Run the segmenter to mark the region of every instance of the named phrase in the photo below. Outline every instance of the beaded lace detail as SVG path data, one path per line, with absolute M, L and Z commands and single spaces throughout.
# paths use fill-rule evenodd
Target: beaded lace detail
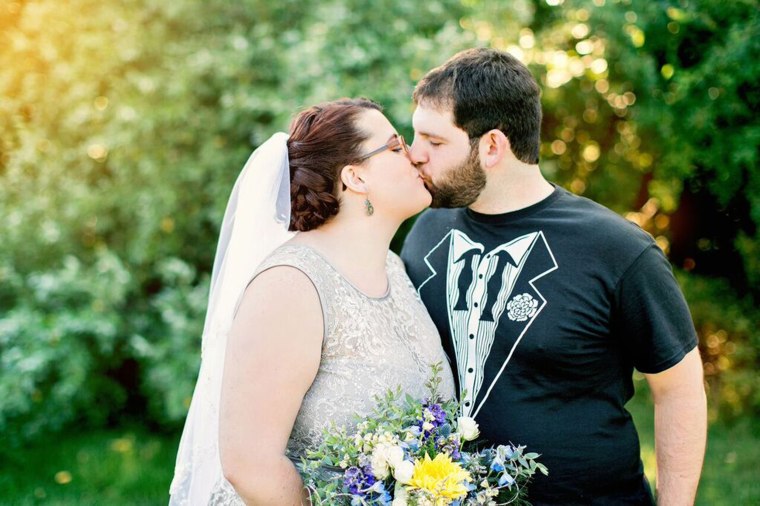
M 425 382 L 429 377 L 432 363 L 442 363 L 440 393 L 450 398 L 454 397 L 453 377 L 436 329 L 405 271 L 401 260 L 395 253 L 389 252 L 386 263 L 389 288 L 385 296 L 373 298 L 361 292 L 313 249 L 303 245 L 286 244 L 273 252 L 259 267 L 256 274 L 276 266 L 291 266 L 304 272 L 315 286 L 322 306 L 325 328 L 320 365 L 313 383 L 305 395 L 289 439 L 287 450 L 288 456 L 295 461 L 299 461 L 307 449 L 320 444 L 323 430 L 333 423 L 351 430 L 356 424 L 355 415 L 369 416 L 375 404 L 374 396 L 383 394 L 389 389 L 400 386 L 403 391 L 418 399 L 424 398 L 427 393 Z M 217 488 L 212 498 L 212 504 L 242 504 L 228 483 L 223 483 Z

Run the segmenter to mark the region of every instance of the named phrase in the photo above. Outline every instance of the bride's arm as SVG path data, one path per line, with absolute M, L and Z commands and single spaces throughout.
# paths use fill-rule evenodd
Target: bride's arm
M 259 274 L 246 290 L 229 336 L 222 387 L 219 444 L 224 475 L 248 505 L 292 504 L 308 504 L 308 498 L 296 468 L 285 455 L 286 445 L 303 398 L 314 379 L 320 362 L 323 330 L 322 313 L 318 293 L 305 274 L 291 267 L 276 267 Z

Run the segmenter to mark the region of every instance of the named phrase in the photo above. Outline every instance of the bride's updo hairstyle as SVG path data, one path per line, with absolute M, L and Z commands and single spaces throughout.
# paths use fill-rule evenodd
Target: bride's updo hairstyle
M 299 113 L 290 126 L 290 137 L 287 142 L 290 168 L 291 217 L 289 227 L 290 231 L 307 231 L 318 227 L 339 212 L 338 192 L 339 174 L 344 166 L 357 162 L 361 155 L 361 144 L 369 138 L 369 134 L 360 130 L 356 124 L 359 114 L 369 109 L 382 110 L 379 105 L 367 99 L 342 99 L 313 106 Z

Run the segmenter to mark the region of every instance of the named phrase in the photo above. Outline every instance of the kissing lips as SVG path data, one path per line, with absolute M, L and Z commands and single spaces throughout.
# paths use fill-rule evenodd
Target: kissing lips
M 425 187 L 430 194 L 434 195 L 436 190 L 435 185 L 431 182 L 424 178 L 421 178 Z

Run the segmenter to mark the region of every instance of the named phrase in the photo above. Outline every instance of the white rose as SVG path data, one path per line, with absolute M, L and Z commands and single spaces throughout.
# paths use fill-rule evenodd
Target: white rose
M 373 473 L 378 480 L 383 480 L 388 477 L 389 471 L 387 459 L 386 446 L 382 445 L 376 448 L 372 453 L 370 463 Z
M 394 469 L 393 474 L 398 483 L 405 484 L 409 483 L 411 481 L 414 471 L 414 464 L 410 461 L 405 460 L 397 464 Z
M 394 445 L 389 447 L 388 447 L 386 455 L 387 457 L 387 461 L 393 469 L 398 466 L 404 459 L 404 451 L 400 446 Z
M 476 439 L 479 435 L 479 428 L 477 423 L 474 419 L 470 417 L 465 416 L 463 417 L 459 417 L 457 423 L 457 432 L 462 436 L 463 440 L 467 441 L 471 441 Z
M 394 498 L 390 506 L 407 506 L 408 502 L 408 494 L 406 489 L 401 483 L 397 481 L 394 490 Z

